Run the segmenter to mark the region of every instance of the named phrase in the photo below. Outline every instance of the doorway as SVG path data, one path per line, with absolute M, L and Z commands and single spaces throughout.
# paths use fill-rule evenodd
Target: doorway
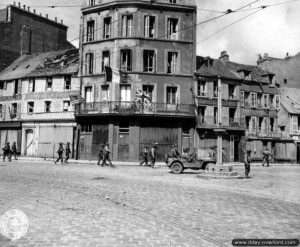
M 34 138 L 33 131 L 32 129 L 28 129 L 27 131 L 26 129 L 26 142 L 25 153 L 27 156 L 31 156 L 35 155 L 34 144 Z

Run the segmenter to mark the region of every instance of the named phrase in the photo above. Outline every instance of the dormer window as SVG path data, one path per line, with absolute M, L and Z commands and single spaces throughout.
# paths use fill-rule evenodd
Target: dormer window
M 251 72 L 249 71 L 244 71 L 244 76 L 245 80 L 251 80 L 252 79 L 251 74 Z

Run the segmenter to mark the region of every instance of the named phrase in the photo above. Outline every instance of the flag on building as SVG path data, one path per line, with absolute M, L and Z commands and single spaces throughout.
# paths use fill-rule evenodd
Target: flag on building
M 121 82 L 127 82 L 127 74 L 121 71 L 120 69 L 112 67 L 105 66 L 105 70 L 106 82 L 120 83 Z
M 85 98 L 84 98 L 80 95 L 70 95 L 70 103 L 75 105 L 77 104 L 81 104 L 79 103 L 85 102 Z

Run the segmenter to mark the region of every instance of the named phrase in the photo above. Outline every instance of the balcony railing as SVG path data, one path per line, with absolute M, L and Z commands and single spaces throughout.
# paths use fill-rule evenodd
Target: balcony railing
M 21 119 L 26 121 L 41 120 L 70 120 L 75 119 L 74 116 L 74 111 L 63 111 L 61 112 L 39 112 L 30 114 L 26 113 L 22 113 L 21 115 Z
M 244 120 L 241 118 L 234 118 L 222 117 L 221 126 L 221 127 L 240 128 L 244 128 L 245 124 L 244 125 Z M 200 126 L 207 127 L 216 127 L 218 126 L 217 117 L 211 116 L 198 116 L 197 121 L 198 127 L 202 127 Z
M 109 101 L 105 102 L 83 103 L 76 109 L 75 113 L 76 115 L 87 114 L 96 114 L 94 115 L 103 114 L 126 114 L 124 115 L 146 114 L 179 116 L 195 116 L 195 111 L 193 106 L 188 104 L 178 104 L 156 103 L 151 103 L 145 104 L 129 101 Z
M 285 137 L 281 134 L 283 133 L 278 132 L 274 132 L 273 130 L 273 132 L 265 130 L 258 131 L 254 131 L 246 130 L 246 136 L 251 137 L 268 138 L 278 138 Z

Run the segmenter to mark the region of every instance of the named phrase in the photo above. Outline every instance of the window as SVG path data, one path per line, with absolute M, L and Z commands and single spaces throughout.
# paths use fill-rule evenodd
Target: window
M 87 32 L 86 41 L 89 42 L 94 41 L 94 28 L 95 24 L 94 20 L 92 21 L 88 21 L 87 24 Z
M 94 58 L 94 54 L 92 53 L 87 53 L 86 56 L 86 65 L 85 63 L 86 67 L 85 65 L 86 69 L 86 74 L 93 74 L 93 68 Z
M 256 109 L 257 105 L 257 94 L 252 92 L 250 94 L 250 105 L 251 107 L 255 107 Z
M 256 132 L 257 130 L 257 117 L 252 117 L 251 120 L 250 131 L 252 132 Z
M 241 91 L 241 97 L 240 95 L 241 99 L 240 97 L 241 102 L 241 106 L 244 106 L 245 104 L 245 92 L 243 91 Z
M 133 15 L 125 15 L 123 16 L 122 17 L 122 37 L 130 37 L 132 36 L 133 24 Z
M 108 101 L 110 100 L 109 89 L 109 85 L 102 85 L 101 88 L 101 101 Z
M 86 103 L 90 103 L 93 102 L 92 95 L 92 87 L 85 87 L 85 95 Z
M 270 118 L 270 131 L 273 132 L 275 131 L 275 119 L 274 118 Z
M 269 94 L 263 94 L 262 107 L 265 108 L 269 108 Z
M 6 21 L 9 22 L 11 21 L 11 7 L 7 7 L 7 12 Z
M 47 77 L 46 80 L 46 91 L 51 91 L 52 89 L 52 83 L 53 85 L 52 77 Z
M 168 101 L 165 103 L 170 104 L 177 104 L 178 101 L 177 96 L 177 87 L 172 86 L 168 86 L 166 89 L 167 93 L 167 97 L 166 101 Z
M 168 19 L 167 34 L 167 38 L 170 39 L 178 39 L 178 19 L 174 18 L 170 18 Z
M 51 112 L 51 101 L 45 101 L 45 112 L 47 113 Z
M 34 112 L 34 102 L 28 102 L 27 111 L 28 114 L 33 114 Z
M 2 104 L 0 104 L 0 118 L 4 118 L 4 109 Z
M 63 101 L 63 111 L 69 111 L 70 109 L 70 101 L 66 100 L 68 101 Z
M 299 117 L 295 115 L 293 116 L 292 117 L 292 131 L 299 131 L 300 127 L 299 129 L 300 120 L 299 122 Z
M 124 102 L 128 102 L 131 101 L 131 85 L 120 85 L 120 98 L 121 96 L 120 100 Z
M 102 71 L 104 74 L 105 70 L 105 67 L 109 67 L 110 65 L 110 52 L 108 51 L 103 51 L 102 54 L 102 58 L 101 63 Z
M 12 103 L 11 108 L 10 117 L 13 118 L 11 119 L 16 118 L 18 109 L 18 107 L 17 103 Z
M 216 107 L 214 107 L 214 124 L 218 124 L 218 108 Z
M 176 3 L 176 0 L 169 0 L 170 3 Z
M 151 50 L 144 50 L 143 58 L 144 62 L 144 72 L 154 72 L 155 70 L 155 52 Z
M 104 18 L 104 29 L 103 27 L 104 33 L 103 31 L 104 35 L 103 38 L 106 39 L 112 38 L 111 37 L 111 17 L 106 17 L 108 18 Z
M 4 88 L 4 83 L 6 82 L 0 81 L 0 90 L 3 90 Z
M 132 61 L 131 50 L 122 50 L 121 53 L 121 70 L 128 71 L 132 71 L 131 64 L 132 66 Z
M 284 84 L 287 84 L 287 79 L 284 79 Z
M 30 78 L 29 81 L 29 88 L 28 86 L 29 92 L 35 92 L 35 79 L 34 78 Z
M 276 109 L 280 109 L 280 95 L 275 95 L 275 107 Z
M 81 131 L 84 132 L 92 132 L 92 125 L 90 124 L 83 124 L 81 127 Z
M 148 38 L 153 38 L 155 33 L 155 17 L 153 16 L 145 16 L 144 31 L 144 36 Z
M 91 0 L 89 1 L 90 5 L 90 6 L 94 6 L 95 4 L 95 0 Z
M 218 97 L 218 83 L 219 82 L 215 81 L 213 83 L 213 97 Z
M 201 124 L 205 124 L 205 119 L 206 107 L 204 106 L 198 106 L 198 110 L 199 122 Z
M 233 100 L 237 97 L 235 97 L 235 92 L 236 86 L 234 85 L 229 84 L 228 87 L 228 98 L 232 100 Z
M 197 96 L 206 96 L 207 94 L 206 81 L 200 80 L 198 80 L 197 85 Z
M 251 75 L 251 71 L 244 71 L 245 80 L 251 80 L 252 79 Z
M 65 85 L 64 89 L 67 90 L 71 90 L 71 76 L 69 75 L 65 75 L 64 80 L 65 81 Z
M 178 53 L 176 52 L 168 52 L 168 60 L 167 69 L 167 73 L 175 74 L 177 71 L 177 61 Z
M 152 85 L 143 85 L 142 88 L 143 93 L 149 97 L 150 102 L 152 102 L 153 98 L 153 96 L 154 86 Z
M 15 82 L 14 93 L 15 94 L 21 94 L 21 80 L 19 79 L 17 79 L 13 82 Z

